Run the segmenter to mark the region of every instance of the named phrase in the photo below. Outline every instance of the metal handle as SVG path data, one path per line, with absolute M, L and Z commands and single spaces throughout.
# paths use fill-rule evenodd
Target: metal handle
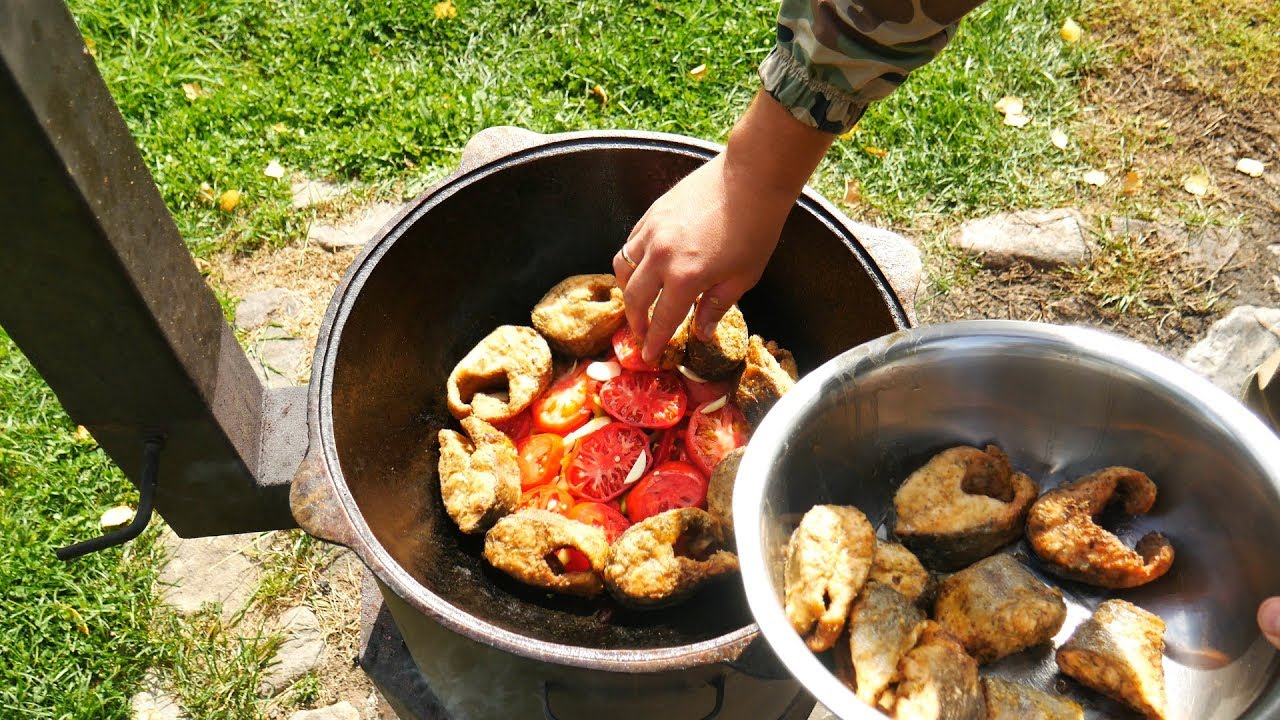
M 158 465 L 160 452 L 164 445 L 163 437 L 150 437 L 145 441 L 141 481 L 139 505 L 134 517 L 130 524 L 124 528 L 95 538 L 58 549 L 55 554 L 61 561 L 69 561 L 87 554 L 125 543 L 139 536 L 148 525 L 152 514 L 154 497 L 158 480 Z
M 725 677 L 721 675 L 708 682 L 715 690 L 716 695 L 714 705 L 710 712 L 701 718 L 701 720 L 712 720 L 720 715 L 723 706 Z M 552 684 L 548 681 L 544 681 L 542 685 L 543 695 L 543 709 L 546 720 L 559 720 L 551 708 L 550 695 Z
M 326 468 L 321 450 L 315 444 L 308 450 L 291 484 L 290 505 L 293 515 L 299 526 L 310 535 L 331 543 L 352 547 L 357 538 L 357 532 L 339 497 L 336 485 Z

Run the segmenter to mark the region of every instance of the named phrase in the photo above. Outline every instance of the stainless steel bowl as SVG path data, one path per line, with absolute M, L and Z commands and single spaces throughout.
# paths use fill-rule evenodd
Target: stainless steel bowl
M 1280 718 L 1280 659 L 1255 626 L 1256 608 L 1264 597 L 1280 594 L 1280 440 L 1240 403 L 1181 365 L 1132 342 L 1089 330 L 1011 321 L 969 321 L 901 331 L 848 350 L 807 376 L 770 412 L 751 441 L 737 481 L 733 508 L 743 579 L 753 615 L 779 658 L 821 703 L 846 720 L 883 717 L 858 700 L 803 643 L 785 619 L 782 602 L 782 550 L 799 517 L 815 503 L 853 504 L 884 530 L 897 484 L 936 452 L 957 444 L 998 444 L 1016 466 L 1047 488 L 1108 465 L 1127 465 L 1147 472 L 1160 488 L 1154 511 L 1115 530 L 1131 542 L 1153 528 L 1167 534 L 1178 553 L 1170 574 L 1144 587 L 1111 592 L 1054 579 L 1042 572 L 1025 542 L 1009 548 L 1034 571 L 1063 590 L 1069 604 L 1068 622 L 1054 642 L 1059 646 L 1102 599 L 1120 596 L 1158 614 L 1167 622 L 1165 667 L 1171 719 Z M 1087 718 L 1132 716 L 1058 674 L 1051 647 L 1011 656 L 983 671 L 1069 695 L 1085 706 Z

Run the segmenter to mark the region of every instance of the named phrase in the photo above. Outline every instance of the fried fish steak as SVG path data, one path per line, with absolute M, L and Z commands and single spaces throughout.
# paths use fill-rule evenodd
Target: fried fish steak
M 798 378 L 798 371 L 792 354 L 771 341 L 766 343 L 760 336 L 752 335 L 749 339 L 744 365 L 738 378 L 734 393 L 734 401 L 743 412 L 752 428 L 757 426 L 771 407 L 788 391 L 793 387 Z
M 1040 691 L 1020 683 L 1011 682 L 993 677 L 983 677 L 982 681 L 986 706 L 986 720 L 1084 720 L 1083 708 L 1076 703 L 1065 698 Z
M 719 322 L 711 338 L 706 343 L 691 333 L 686 344 L 684 363 L 687 368 L 705 379 L 716 380 L 728 377 L 737 371 L 742 365 L 746 357 L 748 348 L 748 332 L 744 317 L 737 305 L 732 305 Z
M 1066 605 L 1060 591 L 1044 584 L 1012 557 L 1002 554 L 984 559 L 940 582 L 933 616 L 982 665 L 1030 647 L 1051 641 L 1066 620 Z
M 709 483 L 707 493 L 707 510 L 721 525 L 727 542 L 731 544 L 733 536 L 733 523 L 732 502 L 733 490 L 741 460 L 745 452 L 745 447 L 739 447 L 728 453 L 714 468 Z
M 613 335 L 626 321 L 623 294 L 612 274 L 573 275 L 554 286 L 534 307 L 531 314 L 533 326 L 556 350 L 580 358 L 598 354 L 608 349 Z
M 526 408 L 550 384 L 553 368 L 551 351 L 545 340 L 534 328 L 504 325 L 491 332 L 458 363 L 450 374 L 447 384 L 448 407 L 458 420 L 472 415 L 489 422 L 498 422 L 510 419 Z
M 897 720 L 985 720 L 985 708 L 976 660 L 969 656 L 958 642 L 932 621 L 927 621 L 918 644 L 904 657 L 900 666 L 901 680 L 892 693 L 893 717 Z
M 585 597 L 597 596 L 604 589 L 601 575 L 609 547 L 604 531 L 600 528 L 571 520 L 557 513 L 539 509 L 525 509 L 502 518 L 486 533 L 483 555 L 492 566 L 527 584 L 563 594 Z M 567 550 L 575 550 L 585 556 L 590 565 L 589 569 L 570 570 L 562 559 Z
M 825 651 L 833 646 L 843 630 L 852 604 L 865 583 L 871 568 L 876 540 L 873 528 L 863 513 L 853 506 L 816 505 L 808 511 L 790 537 L 786 550 L 784 569 L 785 613 L 792 626 L 814 652 Z
M 1066 578 L 1108 588 L 1130 588 L 1153 581 L 1166 573 L 1174 560 L 1174 550 L 1169 540 L 1159 533 L 1147 533 L 1132 550 L 1113 534 L 1097 524 L 1094 518 L 1110 505 L 1118 503 L 1126 514 L 1143 514 L 1149 511 L 1156 498 L 1156 486 L 1145 473 L 1125 467 L 1109 467 L 1048 491 L 1032 505 L 1027 522 L 1027 536 L 1034 551 L 1054 573 Z
M 460 421 L 467 435 L 445 429 L 438 433 L 440 448 L 438 471 L 442 499 L 447 512 L 462 532 L 472 534 L 483 532 L 514 509 L 520 498 L 520 470 L 515 446 L 507 436 L 488 423 L 476 417 L 468 417 Z
M 1112 599 L 1101 603 L 1090 618 L 1078 627 L 1067 642 L 1057 650 L 1056 661 L 1062 671 L 1085 686 L 1113 698 L 1148 717 L 1163 720 L 1167 715 L 1166 689 L 1162 664 L 1165 624 L 1159 617 L 1124 600 Z
M 933 578 L 914 554 L 901 544 L 877 538 L 875 546 L 873 562 L 868 579 L 882 583 L 895 589 L 913 603 L 921 602 L 928 598 L 934 586 Z
M 835 662 L 837 674 L 864 703 L 875 706 L 884 690 L 899 680 L 899 665 L 903 658 L 917 643 L 925 627 L 927 616 L 908 599 L 891 587 L 872 580 L 867 582 L 850 612 L 847 634 L 842 635 L 835 649 Z
M 1038 494 L 1038 486 L 1025 474 L 1013 471 L 1005 454 L 996 447 L 988 445 L 985 451 L 962 445 L 943 451 L 909 476 L 894 496 L 895 535 L 932 570 L 956 571 L 992 553 L 1021 535 L 1028 509 Z
M 621 604 L 636 608 L 653 608 L 680 602 L 708 582 L 738 571 L 737 556 L 724 549 L 724 537 L 717 521 L 707 512 L 698 508 L 680 508 L 663 512 L 631 526 L 616 539 L 609 550 L 604 569 L 604 581 L 609 593 Z

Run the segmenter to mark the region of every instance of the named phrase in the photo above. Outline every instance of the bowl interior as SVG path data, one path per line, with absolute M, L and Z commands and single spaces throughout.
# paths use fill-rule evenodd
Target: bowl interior
M 1102 599 L 1119 596 L 1158 614 L 1167 624 L 1165 665 L 1172 717 L 1202 720 L 1238 717 L 1263 696 L 1278 704 L 1276 654 L 1260 635 L 1253 618 L 1262 598 L 1280 593 L 1280 565 L 1273 554 L 1280 545 L 1280 443 L 1238 403 L 1182 367 L 1139 346 L 1095 332 L 1011 322 L 971 322 L 911 330 L 851 350 L 809 376 L 771 412 L 748 450 L 735 494 L 735 515 L 744 576 L 753 610 L 766 637 L 794 676 L 805 681 L 820 701 L 844 717 L 880 717 L 860 703 L 801 642 L 782 616 L 782 551 L 801 514 L 818 503 L 855 504 L 881 529 L 890 524 L 893 492 L 905 477 L 939 451 L 954 446 L 996 444 L 1044 489 L 1110 465 L 1125 465 L 1147 472 L 1160 488 L 1153 512 L 1109 527 L 1131 544 L 1148 531 L 1159 530 L 1171 539 L 1177 555 L 1166 577 L 1134 590 L 1108 591 L 1059 580 L 1044 572 L 1025 541 L 1007 548 L 1041 577 L 1062 589 L 1070 607 L 1067 623 L 1054 643 L 1059 646 Z M 988 666 L 988 672 L 1070 695 L 1086 706 L 1089 717 L 1129 717 L 1123 710 L 1058 675 L 1051 648 L 1021 653 Z

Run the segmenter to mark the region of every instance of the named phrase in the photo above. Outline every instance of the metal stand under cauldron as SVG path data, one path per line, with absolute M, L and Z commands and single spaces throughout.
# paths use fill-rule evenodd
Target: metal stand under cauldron
M 451 527 L 439 503 L 432 438 L 448 420 L 441 391 L 451 364 L 497 323 L 527 323 L 528 309 L 553 283 L 570 274 L 599 271 L 652 200 L 719 149 L 709 143 L 664 134 L 604 132 L 543 136 L 507 128 L 481 132 L 469 144 L 455 173 L 425 193 L 373 238 L 345 276 L 325 317 L 308 388 L 264 389 L 195 266 L 66 7 L 42 0 L 12 0 L 0 6 L 0 286 L 0 321 L 77 422 L 86 427 L 180 537 L 190 537 L 301 527 L 318 538 L 351 547 L 370 571 L 363 664 L 404 718 L 643 718 L 658 715 L 732 719 L 804 717 L 813 702 L 764 644 L 738 587 L 726 584 L 673 610 L 650 614 L 602 613 L 520 588 L 483 566 L 473 542 Z M 760 284 L 741 304 L 757 331 L 791 348 L 802 368 L 812 368 L 850 346 L 909 326 L 919 255 L 901 238 L 852 224 L 812 191 L 805 191 L 788 220 L 777 252 Z M 131 530 L 64 550 L 64 558 L 125 542 L 150 519 L 144 506 Z M 457 270 L 485 268 L 483 283 Z

